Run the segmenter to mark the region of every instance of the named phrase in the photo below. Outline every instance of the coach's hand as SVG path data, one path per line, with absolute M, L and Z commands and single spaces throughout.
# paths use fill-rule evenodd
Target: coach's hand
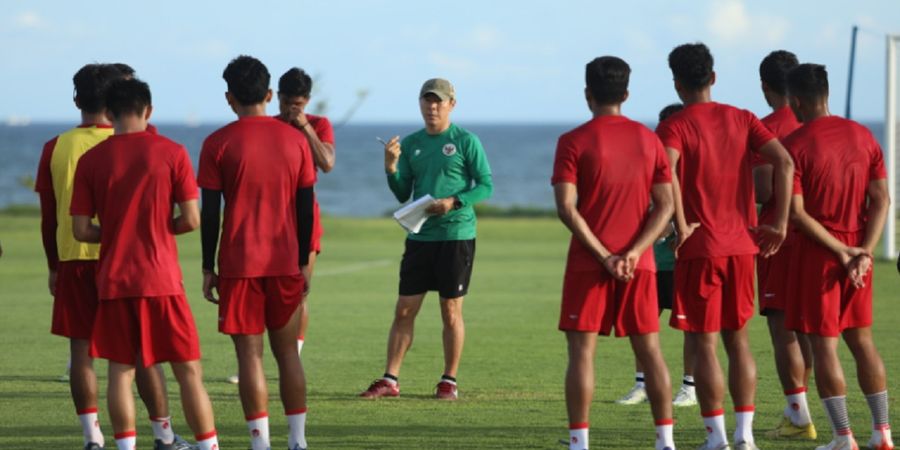
M 454 203 L 454 197 L 447 197 L 449 198 L 436 199 L 426 208 L 426 212 L 432 215 L 436 215 L 438 216 L 443 215 L 453 209 Z
M 57 270 L 50 270 L 48 278 L 48 286 L 51 296 L 55 297 L 56 293 L 57 274 Z
M 787 232 L 786 228 L 784 229 L 780 229 L 768 224 L 762 224 L 756 227 L 751 227 L 751 231 L 756 234 L 756 240 L 760 250 L 760 255 L 767 258 L 777 253 L 786 236 Z
M 384 145 L 384 163 L 385 171 L 391 174 L 395 173 L 397 170 L 397 165 L 401 152 L 401 148 L 399 140 L 399 136 L 395 136 Z
M 203 284 L 202 286 L 204 298 L 210 302 L 216 304 L 220 302 L 213 293 L 214 288 L 217 292 L 218 280 L 218 276 L 214 271 L 204 270 L 203 273 Z

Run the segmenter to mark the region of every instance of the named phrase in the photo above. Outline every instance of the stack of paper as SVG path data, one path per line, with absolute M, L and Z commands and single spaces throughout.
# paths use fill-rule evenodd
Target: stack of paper
M 421 228 L 430 215 L 425 210 L 435 201 L 431 195 L 427 194 L 422 197 L 408 204 L 396 211 L 393 215 L 394 219 L 405 229 L 409 232 L 414 234 L 419 232 Z

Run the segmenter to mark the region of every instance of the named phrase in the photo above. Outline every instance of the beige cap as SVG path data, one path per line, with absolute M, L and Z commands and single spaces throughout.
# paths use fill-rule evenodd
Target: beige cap
M 423 85 L 420 91 L 420 98 L 421 98 L 430 93 L 438 96 L 443 101 L 451 100 L 455 98 L 455 93 L 453 85 L 447 80 L 439 78 L 434 78 L 426 81 Z

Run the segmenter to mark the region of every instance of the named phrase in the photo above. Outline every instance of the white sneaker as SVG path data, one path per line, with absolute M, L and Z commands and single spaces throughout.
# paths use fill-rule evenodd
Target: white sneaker
M 679 407 L 685 407 L 694 406 L 698 404 L 695 387 L 682 384 L 680 388 L 673 401 L 673 405 Z
M 873 434 L 868 443 L 868 447 L 873 450 L 894 450 L 894 445 L 892 439 L 890 427 L 882 430 L 873 430 Z
M 239 383 L 239 376 L 236 374 L 226 377 L 225 381 L 228 383 L 232 384 L 236 384 L 235 385 Z
M 851 435 L 838 435 L 828 444 L 824 446 L 820 446 L 816 447 L 816 450 L 860 450 L 853 436 Z
M 631 390 L 623 397 L 616 401 L 617 404 L 624 405 L 634 405 L 648 401 L 648 397 L 644 386 L 635 384 Z
M 701 446 L 696 449 L 699 450 L 731 450 L 731 449 L 727 442 L 716 445 L 711 445 L 707 439 Z

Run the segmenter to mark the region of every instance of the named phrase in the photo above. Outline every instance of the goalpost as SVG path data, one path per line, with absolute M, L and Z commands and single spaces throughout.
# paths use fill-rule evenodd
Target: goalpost
M 898 47 L 900 47 L 900 34 L 888 34 L 886 41 L 886 108 L 884 128 L 885 132 L 884 140 L 885 146 L 885 161 L 888 174 L 888 182 L 891 195 L 891 202 L 883 236 L 884 252 L 884 258 L 893 259 L 897 253 L 896 240 L 896 221 L 897 203 L 900 199 L 897 195 L 897 162 L 896 155 L 900 135 L 898 135 L 898 118 L 897 109 L 900 102 L 900 92 L 898 92 L 898 78 L 900 74 L 898 68 Z

